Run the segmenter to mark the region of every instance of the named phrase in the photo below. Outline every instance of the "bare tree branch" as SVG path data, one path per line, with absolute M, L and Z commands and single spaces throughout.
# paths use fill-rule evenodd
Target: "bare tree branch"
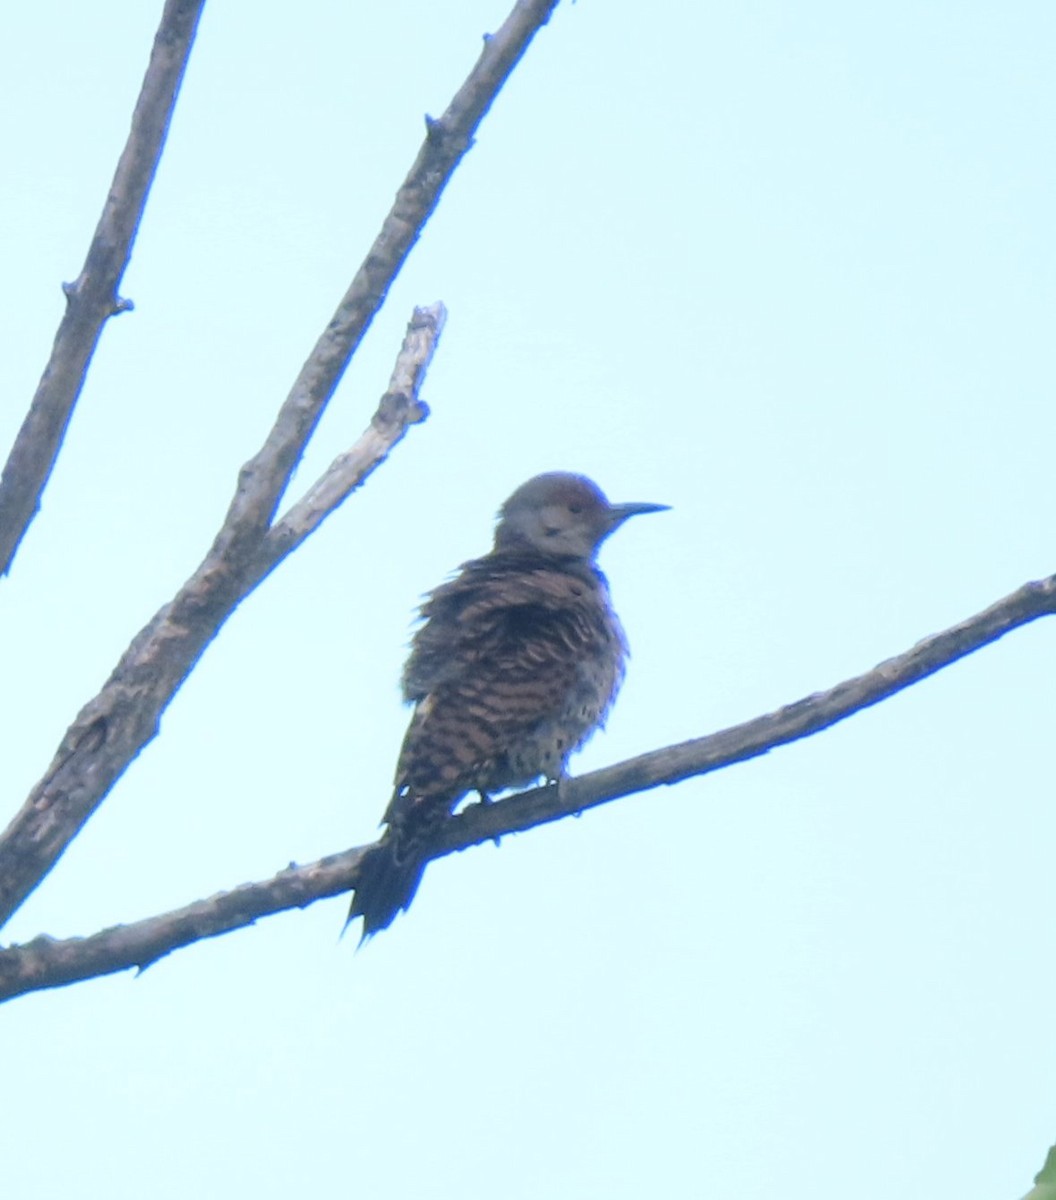
M 138 752 L 156 735 L 161 714 L 204 650 L 239 603 L 282 556 L 265 541 L 278 504 L 306 444 L 349 361 L 495 97 L 539 28 L 547 21 L 558 0 L 518 0 L 499 32 L 487 38 L 480 58 L 440 119 L 427 119 L 427 136 L 373 246 L 296 380 L 260 452 L 240 470 L 234 499 L 211 549 L 190 579 L 135 637 L 100 693 L 85 705 L 65 735 L 53 761 L 0 839 L 0 925 L 5 923 L 48 872 Z M 378 430 L 395 421 L 400 434 L 411 416 L 385 405 L 373 424 Z
M 1056 611 L 1056 576 L 1028 584 L 979 614 L 923 641 L 863 674 L 753 720 L 701 738 L 660 749 L 555 785 L 540 787 L 494 803 L 473 805 L 442 824 L 429 857 L 436 859 L 498 837 L 571 816 L 614 799 L 715 771 L 816 733 L 908 687 L 1017 628 Z M 246 884 L 165 914 L 82 938 L 56 940 L 42 936 L 24 945 L 0 949 L 0 1000 L 134 967 L 145 967 L 177 948 L 254 923 L 258 918 L 338 894 L 355 886 L 359 862 L 368 847 L 360 847 L 302 866 L 292 866 L 267 881 Z
M 395 443 L 392 434 L 402 435 L 407 425 L 425 419 L 429 411 L 417 397 L 446 319 L 446 310 L 441 302 L 428 307 L 415 309 L 387 389 L 369 427 L 355 445 L 335 459 L 327 470 L 295 505 L 269 529 L 263 540 L 256 567 L 265 573 L 309 535 L 331 511 L 337 508 L 387 454 Z
M 241 469 L 237 489 L 213 551 L 227 554 L 234 543 L 255 543 L 267 528 L 292 473 L 327 402 L 462 157 L 471 146 L 476 129 L 539 28 L 546 23 L 558 0 L 519 0 L 499 31 L 485 39 L 483 53 L 439 120 L 426 117 L 427 133 L 411 170 L 401 186 L 380 231 L 336 311 L 299 374 L 261 451 Z
M 356 850 L 328 857 L 306 866 L 292 866 L 264 883 L 250 883 L 162 915 L 128 925 L 114 927 L 85 938 L 53 939 L 42 935 L 27 944 L 0 950 L 0 1001 L 35 991 L 56 987 L 130 968 L 142 969 L 182 946 L 253 924 L 258 918 L 309 904 L 348 889 L 362 851 Z
M 106 320 L 133 306 L 118 298 L 117 290 L 130 259 L 133 245 L 158 164 L 205 0 L 167 0 L 133 116 L 129 136 L 120 158 L 83 269 L 74 284 L 64 285 L 67 304 L 48 363 L 0 478 L 0 577 L 8 572 L 20 542 L 37 511 Z
M 538 788 L 501 804 L 476 805 L 443 829 L 438 840 L 436 857 L 509 833 L 551 822 L 627 795 L 701 775 L 765 754 L 774 748 L 810 736 L 892 696 L 1025 624 L 1056 612 L 1056 575 L 1025 585 L 975 616 L 921 641 L 905 652 L 885 661 L 869 671 L 752 720 L 700 738 L 660 749 L 551 787 Z
M 307 537 L 380 462 L 403 436 L 408 426 L 423 419 L 426 411 L 417 395 L 443 326 L 445 310 L 440 304 L 415 310 L 389 386 L 366 432 L 310 492 L 279 525 L 258 543 L 257 554 L 237 571 L 229 559 L 213 554 L 129 646 L 103 691 L 85 707 L 67 734 L 51 767 L 0 839 L 0 912 L 6 920 L 50 868 L 137 752 L 156 733 L 159 716 L 199 656 L 218 631 L 239 601 Z M 324 507 L 319 488 L 337 474 L 341 487 L 326 486 Z

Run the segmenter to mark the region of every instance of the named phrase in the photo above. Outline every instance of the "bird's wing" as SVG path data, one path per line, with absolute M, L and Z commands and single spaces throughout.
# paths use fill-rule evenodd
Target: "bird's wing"
M 420 611 L 424 622 L 415 634 L 402 681 L 407 701 L 420 701 L 443 684 L 475 670 L 479 664 L 502 655 L 526 628 L 543 624 L 567 627 L 566 653 L 573 655 L 600 631 L 592 630 L 583 613 L 592 607 L 581 602 L 592 587 L 604 586 L 599 575 L 597 584 L 548 566 L 512 570 L 501 556 L 493 555 L 466 564 L 457 576 L 433 591 Z
M 459 796 L 470 790 L 520 785 L 541 774 L 552 773 L 599 720 L 616 686 L 622 653 L 612 645 L 614 630 L 604 619 L 605 608 L 583 600 L 592 582 L 551 569 L 502 573 L 474 563 L 434 593 L 423 610 L 427 622 L 417 634 L 404 678 L 407 695 L 417 703 L 398 763 L 393 811 L 399 811 L 428 795 Z M 608 678 L 588 680 L 583 673 L 585 660 L 611 664 Z

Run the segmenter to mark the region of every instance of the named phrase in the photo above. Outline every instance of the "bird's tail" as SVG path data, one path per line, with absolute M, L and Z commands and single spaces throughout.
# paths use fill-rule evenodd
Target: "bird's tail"
M 360 944 L 390 925 L 398 913 L 410 906 L 423 876 L 426 860 L 407 839 L 391 836 L 386 836 L 379 844 L 368 851 L 361 862 L 346 926 L 358 917 L 364 918 Z

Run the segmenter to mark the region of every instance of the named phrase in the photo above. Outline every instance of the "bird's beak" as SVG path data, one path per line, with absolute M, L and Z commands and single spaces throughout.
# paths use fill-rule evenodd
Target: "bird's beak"
M 609 514 L 610 525 L 614 529 L 625 520 L 636 515 L 665 511 L 670 509 L 669 505 L 643 502 L 629 502 L 618 504 L 610 505 Z

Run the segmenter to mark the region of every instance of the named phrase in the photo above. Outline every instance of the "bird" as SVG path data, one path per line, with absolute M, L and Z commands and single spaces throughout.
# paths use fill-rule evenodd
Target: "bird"
M 426 596 L 402 677 L 403 696 L 414 708 L 397 762 L 393 794 L 383 817 L 384 835 L 361 858 L 347 924 L 363 917 L 361 944 L 386 927 L 413 902 L 425 868 L 429 841 L 466 795 L 476 791 L 484 802 L 496 791 L 525 787 L 541 779 L 556 782 L 565 775 L 568 758 L 602 725 L 623 679 L 628 646 L 596 559 L 601 543 L 631 516 L 664 511 L 670 506 L 652 503 L 610 503 L 595 482 L 580 474 L 556 471 L 537 475 L 516 489 L 499 511 L 491 552 L 463 564 L 452 577 Z

